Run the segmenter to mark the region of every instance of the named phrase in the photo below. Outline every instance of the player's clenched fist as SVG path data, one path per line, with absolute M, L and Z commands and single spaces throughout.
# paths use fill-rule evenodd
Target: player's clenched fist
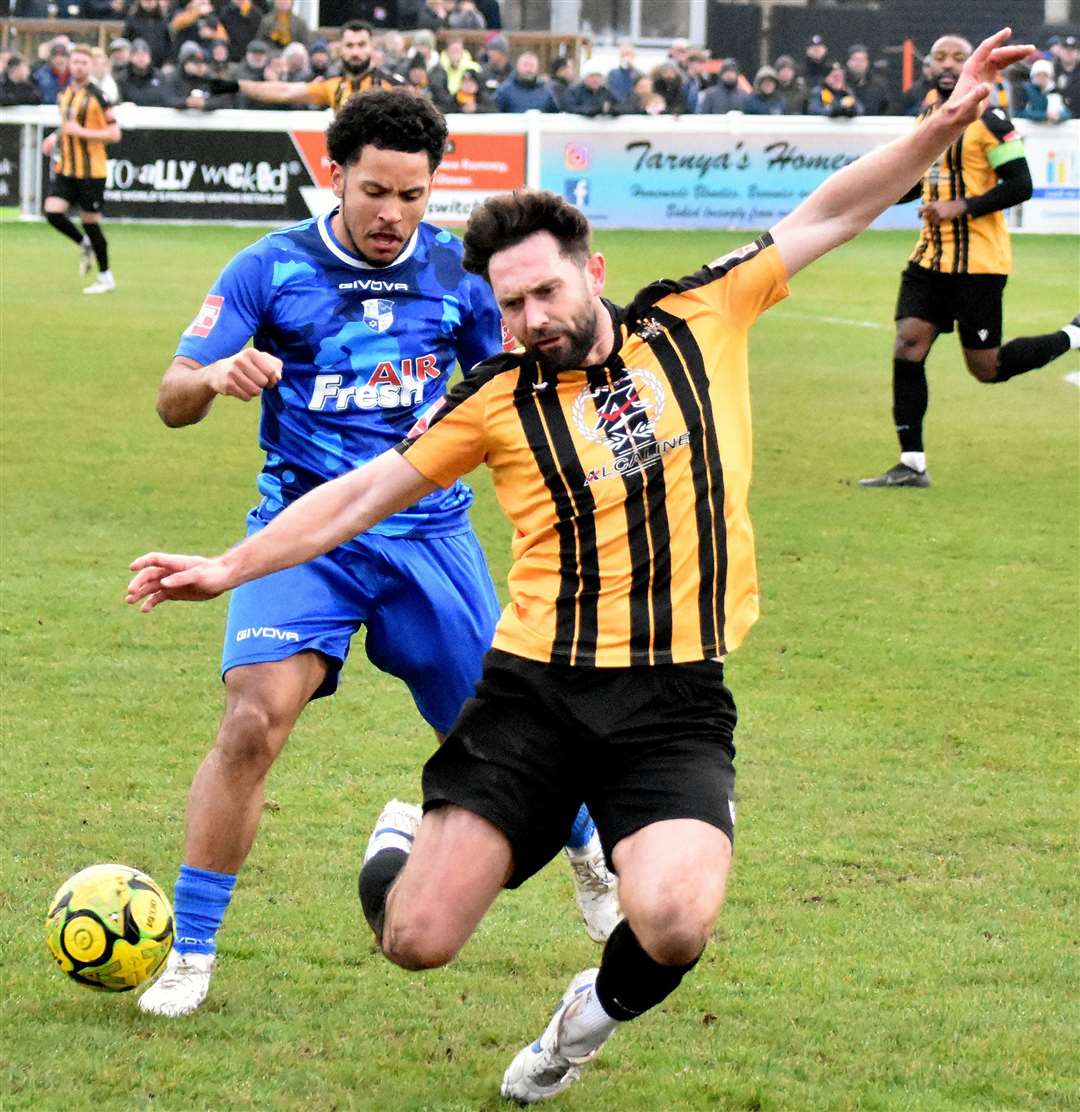
M 273 388 L 281 378 L 283 362 L 276 356 L 251 348 L 247 348 L 231 356 L 208 365 L 204 371 L 206 384 L 217 394 L 231 396 L 247 401 L 259 396 L 264 389 Z

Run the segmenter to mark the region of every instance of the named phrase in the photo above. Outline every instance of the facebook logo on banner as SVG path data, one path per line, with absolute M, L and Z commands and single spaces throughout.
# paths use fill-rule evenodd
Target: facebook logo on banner
M 590 191 L 588 178 L 565 179 L 564 188 L 564 198 L 582 210 L 588 203 Z

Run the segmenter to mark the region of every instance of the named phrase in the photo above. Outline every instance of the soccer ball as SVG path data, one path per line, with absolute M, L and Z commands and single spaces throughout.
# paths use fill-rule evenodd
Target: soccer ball
M 80 984 L 109 991 L 127 991 L 150 979 L 164 962 L 173 944 L 174 928 L 171 904 L 156 883 L 146 874 L 122 864 L 100 864 L 86 868 L 66 881 L 53 897 L 46 921 L 46 943 L 59 968 Z

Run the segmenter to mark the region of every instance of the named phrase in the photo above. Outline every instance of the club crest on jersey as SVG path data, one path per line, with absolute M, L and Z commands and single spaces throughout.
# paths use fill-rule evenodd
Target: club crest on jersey
M 689 443 L 689 434 L 684 432 L 670 439 L 658 440 L 656 434 L 657 424 L 666 406 L 666 396 L 660 380 L 652 371 L 641 369 L 628 369 L 612 384 L 592 389 L 586 386 L 572 404 L 572 418 L 580 433 L 591 443 L 608 445 L 614 457 L 612 464 L 590 470 L 585 477 L 586 485 L 605 478 L 642 472 L 658 464 L 667 452 Z M 595 415 L 590 419 L 590 401 Z
M 220 295 L 207 294 L 203 304 L 196 316 L 184 334 L 204 338 L 208 336 L 219 318 L 224 302 L 224 297 Z
M 377 333 L 385 332 L 393 324 L 393 301 L 379 298 L 373 298 L 362 301 L 363 320 L 365 324 Z

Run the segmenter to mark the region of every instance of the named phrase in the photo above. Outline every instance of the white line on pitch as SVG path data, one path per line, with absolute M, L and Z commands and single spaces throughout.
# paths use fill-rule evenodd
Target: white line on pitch
M 798 319 L 877 330 L 884 330 L 893 331 L 893 324 L 885 324 L 880 322 L 860 320 L 791 311 L 784 311 L 773 315 L 787 319 Z
M 1080 387 L 1080 372 L 1071 372 L 1064 376 L 1065 381 L 1069 382 L 1076 386 Z

